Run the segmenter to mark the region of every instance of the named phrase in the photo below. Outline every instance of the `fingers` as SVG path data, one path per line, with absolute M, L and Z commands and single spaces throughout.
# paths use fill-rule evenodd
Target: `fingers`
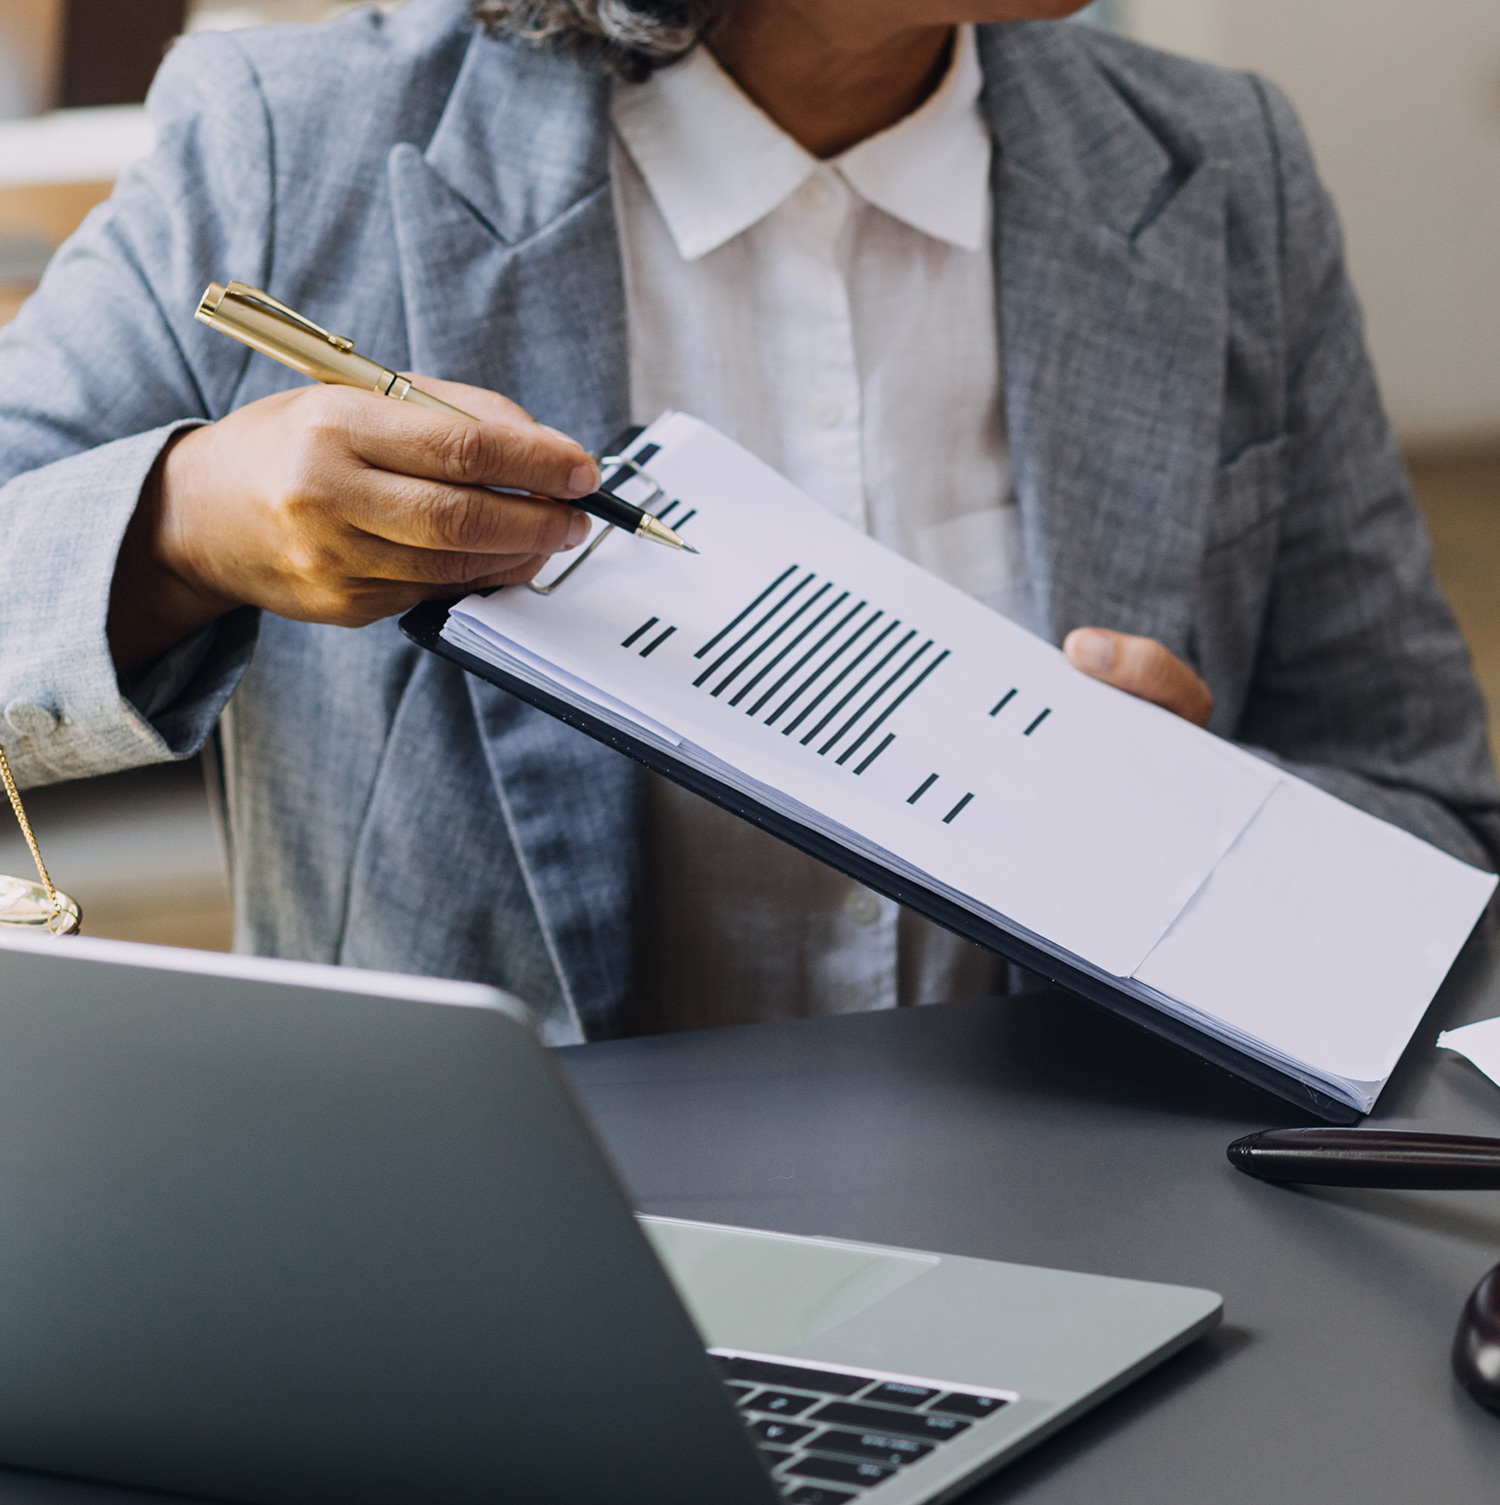
M 423 379 L 423 388 L 468 411 L 484 407 L 486 416 L 467 420 L 345 388 L 310 389 L 305 395 L 308 406 L 316 410 L 308 426 L 314 443 L 330 430 L 340 433 L 354 454 L 367 465 L 399 475 L 413 476 L 459 486 L 494 486 L 515 488 L 561 498 L 586 495 L 600 484 L 597 466 L 577 442 L 530 419 L 523 411 L 493 394 Z
M 422 391 L 486 422 L 511 427 L 535 426 L 536 421 L 523 407 L 498 393 L 486 389 L 405 371 L 405 376 Z
M 351 477 L 342 502 L 348 522 L 367 533 L 410 549 L 505 555 L 549 555 L 581 544 L 588 535 L 589 518 L 576 507 L 540 499 L 502 495 L 476 488 L 456 487 L 378 471 L 368 471 Z
M 320 509 L 331 503 L 355 527 L 408 548 L 510 555 L 548 555 L 579 544 L 587 536 L 588 520 L 575 509 L 536 498 L 497 495 L 480 487 L 500 486 L 563 496 L 587 493 L 598 485 L 597 467 L 574 441 L 535 422 L 516 405 L 497 395 L 455 384 L 426 381 L 435 396 L 463 402 L 494 417 L 494 423 L 465 420 L 346 388 L 305 389 L 297 395 L 299 448 L 287 476 L 286 494 L 307 499 Z
M 408 584 L 413 586 L 473 590 L 483 585 L 510 583 L 531 578 L 551 556 L 547 552 L 484 553 L 410 548 L 363 535 L 342 547 L 340 563 L 347 579 Z
M 292 588 L 284 578 L 269 608 L 290 619 L 351 628 L 359 628 L 406 611 L 420 602 L 493 587 L 516 585 L 532 579 L 547 561 L 544 556 L 500 561 L 471 555 L 453 556 L 447 572 L 416 551 L 394 550 L 392 559 L 373 558 L 361 561 L 371 566 L 371 573 L 364 576 L 349 575 L 299 580 Z M 404 578 L 415 560 L 417 570 L 432 577 L 425 581 Z
M 152 519 L 151 557 L 220 612 L 247 603 L 292 619 L 355 627 L 405 609 L 423 598 L 530 579 L 549 556 L 586 539 L 590 521 L 580 510 L 545 497 L 587 492 L 597 484 L 597 468 L 572 439 L 535 423 L 524 411 L 495 394 L 428 381 L 423 389 L 477 415 L 463 419 L 352 389 L 306 388 L 261 399 L 185 437 L 163 456 Z M 543 496 L 501 495 L 482 487 L 517 488 Z
M 1074 667 L 1127 693 L 1157 705 L 1200 727 L 1206 726 L 1215 703 L 1209 687 L 1192 668 L 1154 639 L 1094 628 L 1079 628 L 1067 635 L 1062 649 Z
M 409 373 L 402 373 L 422 390 L 483 421 L 511 428 L 539 427 L 541 432 L 559 439 L 577 450 L 577 444 L 571 437 L 547 426 L 538 424 L 524 408 L 502 395 L 490 390 Z M 597 489 L 597 468 L 589 489 Z

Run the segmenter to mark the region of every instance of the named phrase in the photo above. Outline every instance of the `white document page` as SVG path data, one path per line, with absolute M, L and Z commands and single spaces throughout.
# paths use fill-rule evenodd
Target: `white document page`
M 550 679 L 673 745 L 689 745 L 859 846 L 929 879 L 977 911 L 1007 920 L 1114 977 L 1130 977 L 1280 782 L 1279 773 L 1166 713 L 1077 673 L 1057 650 L 831 516 L 753 456 L 694 418 L 669 413 L 637 443 L 659 445 L 646 467 L 676 505 L 654 510 L 702 551 L 696 558 L 614 534 L 550 596 L 515 588 L 461 603 L 449 628 L 484 638 L 543 683 Z
M 1344 1083 L 1355 1106 L 1370 1107 L 1494 889 L 1496 879 L 1296 778 L 1281 782 L 1257 818 L 1137 973 L 1137 981 L 1212 1018 L 1226 1040 L 1261 1043 L 1260 1057 L 1311 1066 L 1329 1084 Z
M 1439 1047 L 1463 1055 L 1480 1071 L 1496 1084 L 1500 1086 L 1500 1018 L 1493 1018 L 1441 1033 L 1437 1042 Z
M 460 603 L 443 632 L 451 642 L 644 738 L 740 790 L 1250 1054 L 1367 1111 L 1493 890 L 1496 879 L 1192 726 L 1077 673 L 1056 649 L 840 522 L 740 447 L 688 415 L 664 414 L 631 449 L 665 493 L 650 508 L 703 551 L 694 558 L 611 533 L 572 575 L 564 555 L 546 571 L 552 595 L 515 588 Z M 620 492 L 646 505 L 648 487 L 637 479 Z

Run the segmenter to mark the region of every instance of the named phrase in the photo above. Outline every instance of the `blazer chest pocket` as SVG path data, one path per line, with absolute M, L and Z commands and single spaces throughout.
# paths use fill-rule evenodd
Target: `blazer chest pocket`
M 1284 434 L 1250 444 L 1217 466 L 1205 537 L 1207 551 L 1233 544 L 1277 516 L 1287 501 L 1285 467 L 1287 440 Z

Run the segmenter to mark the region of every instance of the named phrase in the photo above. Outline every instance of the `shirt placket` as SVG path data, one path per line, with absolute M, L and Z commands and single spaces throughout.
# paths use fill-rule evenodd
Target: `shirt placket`
M 833 170 L 820 166 L 774 215 L 776 298 L 786 314 L 777 321 L 785 342 L 773 372 L 781 411 L 788 475 L 820 504 L 851 525 L 869 531 L 862 429 L 863 410 L 849 285 L 839 252 L 859 203 L 848 186 Z M 821 962 L 824 997 L 860 1011 L 895 1007 L 898 1001 L 898 905 L 851 881 L 830 922 L 830 945 Z
M 848 1012 L 895 1008 L 898 1003 L 898 940 L 899 906 L 851 880 L 831 929 L 838 939 L 823 962 L 826 969 L 826 996 L 847 1001 Z
M 841 519 L 863 530 L 867 528 L 864 468 L 861 441 L 862 408 L 849 290 L 837 249 L 854 206 L 852 192 L 831 169 L 819 166 L 775 213 L 777 252 L 772 261 L 776 302 L 781 306 L 784 347 L 771 375 L 778 389 L 789 477 Z

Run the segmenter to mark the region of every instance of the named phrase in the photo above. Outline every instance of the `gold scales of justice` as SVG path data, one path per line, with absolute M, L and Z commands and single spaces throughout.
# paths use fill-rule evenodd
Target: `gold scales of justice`
M 43 931 L 58 936 L 77 933 L 81 928 L 81 910 L 75 901 L 57 889 L 50 878 L 4 751 L 0 747 L 0 779 L 35 863 L 40 882 L 0 875 L 0 930 Z

